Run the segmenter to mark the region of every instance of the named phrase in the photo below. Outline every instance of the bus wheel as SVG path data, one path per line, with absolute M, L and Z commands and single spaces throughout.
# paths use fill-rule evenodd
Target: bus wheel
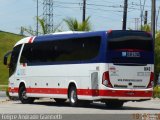
M 77 106 L 78 104 L 77 91 L 75 86 L 71 86 L 69 90 L 69 101 L 71 106 Z
M 109 108 L 119 108 L 123 107 L 124 102 L 123 101 L 113 100 L 114 101 L 109 101 L 105 102 L 105 103 L 108 109 Z
M 26 93 L 26 89 L 25 86 L 21 86 L 23 87 L 20 87 L 19 93 L 19 97 L 20 101 L 24 104 L 30 104 L 34 102 L 35 98 L 31 98 L 27 97 Z
M 54 98 L 54 99 L 56 102 L 56 103 L 60 104 L 65 102 L 67 100 L 65 99 Z

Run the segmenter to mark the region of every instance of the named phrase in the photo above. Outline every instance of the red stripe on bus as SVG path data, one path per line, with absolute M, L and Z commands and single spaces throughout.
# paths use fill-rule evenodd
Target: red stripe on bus
M 102 90 L 86 89 L 77 89 L 77 93 L 78 95 L 91 96 L 101 96 L 106 97 L 104 96 L 109 97 L 151 97 L 153 92 L 151 91 L 143 91 L 127 90 Z M 27 93 L 42 94 L 68 94 L 68 89 L 66 88 L 27 88 Z M 11 92 L 18 93 L 19 89 L 18 88 L 14 88 L 14 89 L 9 88 L 9 92 Z
M 128 90 L 92 90 L 82 89 L 78 89 L 77 92 L 78 95 L 83 95 L 98 96 L 103 96 L 118 97 L 151 97 L 152 95 L 152 91 L 142 91 Z
M 67 92 L 69 91 L 65 88 L 27 88 L 27 93 L 34 93 L 47 94 L 69 94 Z
M 28 43 L 32 43 L 33 41 L 33 37 L 31 37 L 28 42 Z
M 141 91 L 127 90 L 100 90 L 99 95 L 102 96 L 106 96 L 121 97 L 151 97 L 152 95 L 152 91 Z

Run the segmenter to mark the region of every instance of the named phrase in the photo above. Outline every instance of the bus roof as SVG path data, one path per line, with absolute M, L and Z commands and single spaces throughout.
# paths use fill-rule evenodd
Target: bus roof
M 86 36 L 95 35 L 99 35 L 103 33 L 103 34 L 107 32 L 105 31 L 100 31 L 90 32 L 76 31 L 68 31 L 64 32 L 60 32 L 48 34 L 39 36 L 36 36 L 26 37 L 17 42 L 15 45 L 16 46 L 20 44 L 28 43 L 32 43 L 34 40 L 34 42 L 43 41 L 47 39 L 48 40 L 53 40 L 62 39 L 66 38 L 65 39 L 69 38 L 73 38 L 78 36 L 82 36 L 82 37 Z
M 22 39 L 15 44 L 15 46 L 19 45 L 20 44 L 28 43 L 39 42 L 47 40 L 48 41 L 56 40 L 65 39 L 80 37 L 96 36 L 101 36 L 107 34 L 105 33 L 111 34 L 109 33 L 115 32 L 116 35 L 118 31 L 119 32 L 124 32 L 123 30 L 111 30 L 107 31 L 94 31 L 90 32 L 92 31 L 88 32 L 76 31 L 71 31 L 61 32 L 48 34 L 44 35 L 38 36 L 27 37 Z M 138 33 L 137 32 L 145 33 L 149 34 L 146 32 L 140 31 L 130 30 L 126 30 L 125 32 L 129 32 L 130 33 L 134 32 Z

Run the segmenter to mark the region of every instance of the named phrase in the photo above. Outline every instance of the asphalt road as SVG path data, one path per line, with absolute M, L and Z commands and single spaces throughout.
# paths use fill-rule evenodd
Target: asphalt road
M 6 95 L 6 92 L 4 91 L 0 91 L 0 102 L 2 101 L 6 101 L 4 100 L 8 99 Z
M 56 104 L 53 99 L 44 99 L 40 100 L 36 100 L 34 104 L 21 104 L 20 101 L 1 101 L 0 104 L 0 113 L 3 114 L 42 114 L 49 114 L 53 115 L 54 114 L 61 115 L 62 118 L 69 120 L 81 120 L 82 118 L 88 120 L 101 120 L 108 118 L 110 118 L 110 120 L 118 120 L 116 119 L 122 120 L 120 119 L 126 120 L 130 119 L 134 120 L 139 115 L 144 116 L 148 115 L 154 117 L 158 117 L 160 120 L 160 100 L 158 99 L 148 101 L 140 102 L 129 102 L 125 103 L 123 108 L 119 109 L 109 109 L 105 107 L 105 104 L 99 103 L 94 103 L 86 107 L 87 106 L 75 107 L 70 107 L 68 102 L 65 103 L 60 105 Z
M 6 97 L 6 93 L 4 91 L 0 91 L 0 98 L 5 97 Z
M 125 103 L 123 108 L 119 109 L 110 109 L 106 108 L 105 104 L 97 102 L 92 103 L 88 106 L 74 107 L 70 107 L 69 103 L 67 102 L 63 104 L 59 105 L 55 103 L 53 99 L 43 99 L 37 100 L 32 104 L 23 104 L 22 105 L 20 101 L 8 101 L 5 92 L 0 91 L 0 119 L 4 119 L 6 116 L 4 115 L 13 114 L 26 114 L 24 115 L 31 114 L 36 114 L 38 118 L 36 119 L 44 119 L 43 116 L 39 116 L 41 115 L 45 115 L 47 114 L 52 115 L 49 119 L 54 119 L 52 118 L 54 114 L 55 115 L 57 115 L 61 118 L 56 119 L 71 120 L 108 120 L 106 119 L 113 120 L 140 120 L 144 117 L 153 117 L 150 119 L 156 119 L 160 120 L 160 100 L 158 99 L 153 99 L 148 101 L 140 102 L 129 102 Z M 9 120 L 9 117 L 8 119 L 5 120 Z

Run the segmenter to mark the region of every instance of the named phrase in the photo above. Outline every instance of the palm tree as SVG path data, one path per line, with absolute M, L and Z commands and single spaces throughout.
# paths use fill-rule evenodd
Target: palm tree
M 44 19 L 39 17 L 37 17 L 38 22 L 39 22 L 41 30 L 40 28 L 39 32 L 40 30 L 39 34 L 48 34 L 47 30 L 47 26 Z M 35 32 L 32 27 L 27 28 L 25 27 L 21 27 L 21 33 L 27 32 L 29 34 L 33 36 L 37 35 L 36 34 L 36 30 Z M 52 32 L 50 33 L 55 33 L 57 31 L 62 31 L 58 28 L 60 27 L 62 22 L 60 23 L 56 26 L 54 28 Z
M 78 21 L 78 20 L 74 18 L 70 18 L 64 19 L 64 20 L 67 25 L 69 29 L 69 30 L 74 31 L 90 31 L 91 29 L 91 25 L 89 21 L 90 17 L 88 17 L 85 21 L 81 23 L 79 22 Z
M 41 30 L 42 34 L 47 34 L 48 33 L 47 29 L 48 29 L 44 19 L 42 19 L 38 17 L 37 18 L 37 19 L 40 24 L 41 29 L 42 31 Z M 50 32 L 53 33 L 54 33 L 58 31 L 58 32 L 61 31 L 63 31 L 58 28 L 61 26 L 62 22 L 59 23 L 59 24 L 54 27 L 53 31 Z
M 37 19 L 39 23 L 41 28 L 42 34 L 47 34 L 47 27 L 44 19 L 42 17 L 42 19 L 39 17 L 37 17 Z

